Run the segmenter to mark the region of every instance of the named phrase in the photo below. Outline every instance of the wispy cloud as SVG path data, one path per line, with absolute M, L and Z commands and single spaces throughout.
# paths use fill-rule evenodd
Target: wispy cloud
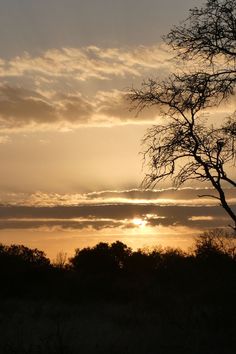
M 76 80 L 83 81 L 91 79 L 107 80 L 113 77 L 122 77 L 129 75 L 140 76 L 143 71 L 151 69 L 168 69 L 170 64 L 171 56 L 163 46 L 158 45 L 156 46 L 139 46 L 135 48 L 100 48 L 96 46 L 91 46 L 80 48 L 73 48 L 51 49 L 43 53 L 39 56 L 33 56 L 28 53 L 11 59 L 8 61 L 0 60 L 0 74 L 2 77 L 13 76 L 27 76 L 32 77 L 36 74 L 51 78 L 55 77 L 59 77 L 63 78 L 70 77 Z
M 215 227 L 219 227 L 228 226 L 229 220 L 220 207 L 215 207 L 165 206 L 159 207 L 151 205 L 122 205 L 110 205 L 67 207 L 24 207 L 16 206 L 8 207 L 0 206 L 1 217 L 0 218 L 0 229 L 29 229 L 43 227 L 59 227 L 62 229 L 92 229 L 99 230 L 107 228 L 137 229 L 144 224 L 146 227 L 173 226 L 171 227 L 182 226 L 187 226 L 196 229 L 207 229 Z M 140 223 L 136 221 L 140 219 Z
M 156 75 L 163 75 L 170 70 L 171 62 L 171 56 L 163 46 L 158 45 L 154 46 L 144 46 L 120 48 L 101 48 L 93 46 L 74 48 L 50 49 L 38 56 L 34 56 L 28 53 L 6 60 L 0 59 L 0 74 L 2 81 L 0 88 L 0 131 L 39 130 L 68 130 L 84 125 L 102 125 L 119 124 L 125 122 L 152 120 L 157 116 L 150 111 L 136 117 L 134 112 L 130 112 L 130 107 L 125 96 L 126 86 L 130 86 L 135 78 L 141 78 L 151 76 L 154 71 Z
M 218 202 L 215 198 L 211 198 L 210 195 L 215 196 L 216 194 L 214 190 L 210 188 L 194 188 L 186 187 L 177 190 L 173 188 L 146 190 L 139 189 L 121 190 L 112 190 L 98 191 L 86 193 L 59 194 L 57 193 L 46 193 L 38 191 L 32 194 L 26 193 L 0 193 L 0 203 L 3 205 L 15 206 L 38 207 L 72 206 L 95 205 L 121 205 L 129 204 L 163 206 L 194 206 L 199 207 L 210 206 L 217 206 Z M 225 193 L 229 203 L 236 204 L 236 191 L 233 189 L 225 189 Z M 198 197 L 204 195 L 204 197 Z
M 6 135 L 4 136 L 0 136 L 0 144 L 9 144 L 11 141 L 10 137 Z
M 124 92 L 113 90 L 109 92 L 99 92 L 92 98 L 85 97 L 79 92 L 70 93 L 52 92 L 50 94 L 31 90 L 20 87 L 15 87 L 7 85 L 0 85 L 0 131 L 8 133 L 15 131 L 26 130 L 70 130 L 84 125 L 89 126 L 97 126 L 119 124 L 126 122 L 151 122 L 157 115 L 151 111 L 145 112 L 138 117 L 135 116 L 135 113 L 130 111 L 129 103 Z
M 195 198 L 198 193 L 206 192 L 206 190 L 186 188 L 178 191 L 173 191 L 172 189 L 148 191 L 131 190 L 123 191 L 104 191 L 85 194 L 67 195 L 37 193 L 32 195 L 26 195 L 22 194 L 18 195 L 18 202 L 16 194 L 2 196 L 2 202 L 0 206 L 0 229 L 28 229 L 44 227 L 52 228 L 58 227 L 62 229 L 90 229 L 100 230 L 103 228 L 121 228 L 123 229 L 138 228 L 142 226 L 155 228 L 161 226 L 169 227 L 184 226 L 190 227 L 194 229 L 204 229 L 214 227 L 227 226 L 230 222 L 222 208 L 205 200 Z M 231 202 L 234 208 L 236 208 L 236 196 L 234 191 L 230 190 L 228 192 L 231 196 Z M 134 222 L 140 219 L 142 222 Z
M 0 74 L 2 81 L 0 88 L 0 131 L 5 133 L 26 130 L 32 131 L 37 130 L 56 130 L 66 131 L 77 128 L 83 125 L 102 126 L 132 123 L 150 123 L 154 121 L 161 115 L 153 106 L 137 115 L 135 111 L 130 111 L 130 102 L 126 99 L 127 87 L 131 87 L 134 81 L 139 86 L 143 79 L 149 77 L 160 79 L 166 77 L 174 68 L 175 64 L 170 54 L 164 46 L 154 45 L 152 46 L 143 46 L 119 48 L 102 48 L 94 46 L 75 48 L 50 49 L 37 56 L 27 53 L 8 60 L 0 59 Z M 224 107 L 223 115 L 230 108 Z
M 35 127 L 35 125 L 39 125 L 39 129 L 49 125 L 62 125 L 63 122 L 82 124 L 87 122 L 91 117 L 93 110 L 92 104 L 85 99 L 81 97 L 81 94 L 56 94 L 52 97 L 49 98 L 44 95 L 37 92 L 19 87 L 14 87 L 7 85 L 0 85 L 0 130 L 16 130 L 25 127 Z

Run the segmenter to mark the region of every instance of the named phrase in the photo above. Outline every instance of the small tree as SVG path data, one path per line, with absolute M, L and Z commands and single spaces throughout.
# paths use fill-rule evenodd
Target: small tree
M 54 266 L 61 269 L 65 268 L 67 263 L 67 253 L 63 251 L 59 251 L 56 256 L 56 258 L 53 263 Z
M 220 229 L 214 229 L 205 232 L 197 237 L 194 250 L 195 256 L 201 259 L 206 259 L 211 257 L 218 258 L 220 257 L 227 258 L 234 260 L 236 259 L 236 241 L 234 235 L 226 230 Z
M 14 244 L 10 246 L 2 245 L 0 243 L 0 268 L 4 268 L 4 271 L 13 271 L 17 270 L 20 271 L 23 269 L 46 269 L 50 268 L 50 260 L 46 256 L 44 252 L 37 249 L 31 249 L 25 246 L 21 245 L 16 245 Z
M 143 140 L 144 148 L 144 160 L 147 164 L 149 171 L 143 182 L 144 187 L 151 187 L 169 176 L 177 187 L 190 180 L 205 181 L 209 182 L 218 195 L 208 195 L 218 200 L 233 222 L 232 226 L 236 231 L 236 214 L 228 202 L 225 193 L 225 185 L 236 188 L 236 183 L 230 175 L 228 167 L 235 163 L 236 113 L 229 117 L 219 126 L 212 126 L 207 123 L 207 118 L 203 114 L 206 109 L 217 105 L 223 100 L 227 99 L 233 92 L 236 81 L 236 68 L 235 64 L 236 54 L 236 0 L 209 0 L 203 8 L 190 10 L 190 16 L 184 24 L 174 28 L 166 37 L 166 41 L 177 51 L 177 55 L 187 62 L 192 59 L 198 59 L 199 71 L 171 75 L 167 80 L 159 82 L 151 79 L 143 83 L 141 90 L 132 89 L 130 98 L 136 109 L 140 109 L 154 105 L 158 106 L 164 119 L 164 123 L 156 125 L 148 130 Z M 204 68 L 202 64 L 203 58 L 205 63 Z
M 93 247 L 89 247 L 82 249 L 75 249 L 75 256 L 69 259 L 70 263 L 74 269 L 88 274 L 91 273 L 102 273 L 107 274 L 118 271 L 123 268 L 125 262 L 131 253 L 131 249 L 126 245 L 119 241 L 116 241 L 110 245 L 107 243 L 101 242 Z

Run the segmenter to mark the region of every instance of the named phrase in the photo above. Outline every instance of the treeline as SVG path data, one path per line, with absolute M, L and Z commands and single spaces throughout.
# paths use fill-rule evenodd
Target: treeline
M 191 252 L 186 253 L 178 249 L 169 248 L 163 249 L 159 247 L 149 250 L 141 249 L 134 251 L 122 242 L 117 241 L 111 244 L 101 242 L 95 246 L 76 250 L 74 256 L 66 262 L 62 253 L 58 256 L 56 262 L 50 262 L 45 253 L 36 249 L 31 249 L 21 245 L 0 245 L 0 276 L 2 287 L 0 296 L 4 297 L 43 298 L 52 298 L 65 301 L 84 301 L 91 300 L 120 301 L 156 301 L 157 297 L 164 296 L 173 293 L 181 295 L 191 294 L 195 296 L 214 298 L 222 296 L 234 297 L 236 293 L 236 254 L 235 239 L 219 230 L 214 230 L 206 233 L 196 239 L 195 246 Z

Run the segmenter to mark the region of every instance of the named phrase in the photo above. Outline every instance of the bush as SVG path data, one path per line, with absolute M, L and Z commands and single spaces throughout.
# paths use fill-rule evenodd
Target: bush
M 205 232 L 199 236 L 196 240 L 194 252 L 196 257 L 202 259 L 227 259 L 236 260 L 236 238 L 234 234 L 230 231 L 226 229 L 214 229 Z
M 131 253 L 131 249 L 121 242 L 117 241 L 110 245 L 102 242 L 91 248 L 89 247 L 82 249 L 76 249 L 74 257 L 70 258 L 70 263 L 74 269 L 83 273 L 91 273 L 89 274 L 98 273 L 103 273 L 105 274 L 114 272 L 119 270 L 123 268 L 125 261 L 130 254 Z

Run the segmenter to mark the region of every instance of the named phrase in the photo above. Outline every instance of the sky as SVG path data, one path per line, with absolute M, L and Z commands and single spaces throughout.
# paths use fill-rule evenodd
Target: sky
M 160 118 L 155 108 L 138 113 L 131 110 L 125 95 L 129 87 L 139 87 L 145 78 L 165 78 L 174 68 L 173 55 L 163 43 L 162 38 L 173 26 L 186 18 L 189 8 L 202 4 L 201 0 L 145 0 L 7 0 L 0 0 L 0 155 L 1 167 L 0 190 L 0 243 L 19 243 L 44 250 L 53 260 L 61 250 L 71 256 L 75 248 L 91 246 L 101 241 L 112 242 L 118 239 L 135 248 L 158 245 L 187 248 L 191 246 L 193 236 L 210 227 L 221 226 L 228 222 L 226 216 L 213 199 L 197 197 L 201 194 L 206 194 L 207 185 L 187 185 L 178 191 L 174 190 L 169 182 L 161 183 L 152 191 L 144 191 L 139 188 L 145 173 L 142 169 L 141 140 L 147 128 L 157 123 Z M 228 191 L 232 203 L 236 203 L 236 192 Z M 229 112 L 229 106 L 221 111 L 222 117 Z

